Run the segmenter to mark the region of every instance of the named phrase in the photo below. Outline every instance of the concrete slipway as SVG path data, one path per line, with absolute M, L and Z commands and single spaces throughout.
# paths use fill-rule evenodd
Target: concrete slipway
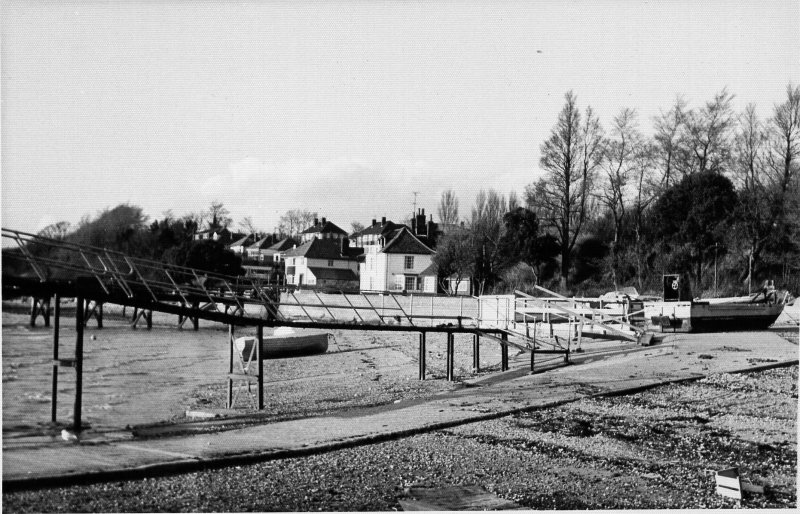
M 556 405 L 595 395 L 625 394 L 656 385 L 701 378 L 712 373 L 750 371 L 798 363 L 798 346 L 770 331 L 708 334 L 667 334 L 657 338 L 653 346 L 641 347 L 629 344 L 603 345 L 573 355 L 571 366 L 560 366 L 555 358 L 537 361 L 537 373 L 530 374 L 528 353 L 512 358 L 510 370 L 467 382 L 457 390 L 432 398 L 349 412 L 343 416 L 316 417 L 247 427 L 222 432 L 166 436 L 149 439 L 134 439 L 128 433 L 77 442 L 50 438 L 30 438 L 4 442 L 2 458 L 3 484 L 6 490 L 129 478 L 223 466 L 293 456 L 379 441 L 528 410 Z

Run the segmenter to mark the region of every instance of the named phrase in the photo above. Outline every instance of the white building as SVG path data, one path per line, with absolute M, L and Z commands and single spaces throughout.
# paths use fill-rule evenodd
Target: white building
M 346 290 L 355 290 L 358 286 L 358 255 L 363 251 L 359 248 L 350 248 L 347 239 L 319 239 L 315 238 L 285 253 L 286 279 L 286 284 L 298 286 L 328 287 Z
M 347 238 L 347 232 L 346 232 L 335 224 L 327 220 L 324 216 L 321 220 L 314 218 L 314 224 L 300 233 L 300 237 L 301 243 L 306 243 L 314 239 L 331 239 L 338 240 Z
M 435 252 L 423 243 L 407 227 L 403 226 L 399 229 L 387 235 L 392 239 L 384 239 L 381 244 L 373 244 L 365 246 L 363 261 L 359 265 L 360 287 L 362 291 L 416 292 L 436 293 L 436 277 L 422 274 L 432 265 L 432 258 Z

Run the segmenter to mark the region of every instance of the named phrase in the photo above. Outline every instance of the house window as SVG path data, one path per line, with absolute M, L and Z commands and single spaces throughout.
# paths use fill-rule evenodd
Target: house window
M 404 261 L 404 269 L 410 270 L 409 269 L 414 269 L 414 257 L 412 256 L 405 256 Z
M 405 290 L 409 291 L 413 291 L 416 290 L 416 277 L 411 276 L 409 277 L 405 277 Z
M 334 263 L 334 261 L 330 259 L 328 261 L 328 267 L 333 267 Z

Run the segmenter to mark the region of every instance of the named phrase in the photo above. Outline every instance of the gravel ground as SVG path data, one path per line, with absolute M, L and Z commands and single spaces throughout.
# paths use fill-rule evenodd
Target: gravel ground
M 529 509 L 796 508 L 797 444 L 796 426 L 798 370 L 797 366 L 747 374 L 718 374 L 693 383 L 665 386 L 631 396 L 582 400 L 568 405 L 466 425 L 383 443 L 260 464 L 126 482 L 3 494 L 3 509 L 10 512 L 271 511 L 374 511 L 399 510 L 399 500 L 410 485 L 442 486 L 475 484 Z M 740 502 L 715 494 L 714 471 L 738 466 L 744 480 L 765 487 L 765 494 L 749 494 Z

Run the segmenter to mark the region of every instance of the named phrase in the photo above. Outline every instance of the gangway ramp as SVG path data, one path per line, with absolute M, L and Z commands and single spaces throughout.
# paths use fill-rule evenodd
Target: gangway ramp
M 82 430 L 81 415 L 83 336 L 87 313 L 101 313 L 103 303 L 178 315 L 181 322 L 191 318 L 196 329 L 199 318 L 228 325 L 230 352 L 228 387 L 228 406 L 232 406 L 235 326 L 255 326 L 260 334 L 264 327 L 291 327 L 304 329 L 418 332 L 420 339 L 420 378 L 425 379 L 425 340 L 428 333 L 445 333 L 449 341 L 447 351 L 451 352 L 454 333 L 499 334 L 499 329 L 479 326 L 479 319 L 461 310 L 458 315 L 419 311 L 406 308 L 397 296 L 389 294 L 381 296 L 385 304 L 378 307 L 368 295 L 341 295 L 342 301 L 334 302 L 314 292 L 315 300 L 299 299 L 294 290 L 264 283 L 252 278 L 231 276 L 132 256 L 103 248 L 44 237 L 3 227 L 2 238 L 17 245 L 3 250 L 2 286 L 4 298 L 27 296 L 37 299 L 31 322 L 41 313 L 49 323 L 49 299 L 55 297 L 55 319 L 53 337 L 53 419 L 55 423 L 58 368 L 68 366 L 76 371 L 75 404 L 73 426 L 76 431 Z M 75 358 L 59 358 L 59 307 L 61 298 L 76 298 L 75 320 L 76 334 Z M 257 378 L 259 389 L 263 388 L 263 375 L 259 370 Z M 452 358 L 447 378 L 452 379 Z M 100 308 L 88 308 L 90 301 Z M 259 397 L 259 408 L 264 407 Z

